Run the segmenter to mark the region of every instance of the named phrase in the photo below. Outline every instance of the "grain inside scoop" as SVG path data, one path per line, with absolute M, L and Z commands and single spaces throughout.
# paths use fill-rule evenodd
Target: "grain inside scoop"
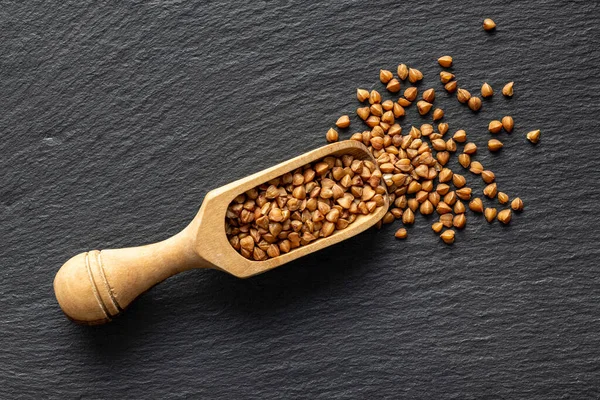
M 158 243 L 137 247 L 108 250 L 94 250 L 74 256 L 61 267 L 54 280 L 55 293 L 60 306 L 66 315 L 74 321 L 87 324 L 99 324 L 107 322 L 119 314 L 138 296 L 158 283 L 180 272 L 196 268 L 213 268 L 227 272 L 237 277 L 244 278 L 259 274 L 351 237 L 376 224 L 385 215 L 389 205 L 383 182 L 379 184 L 383 200 L 376 207 L 370 204 L 368 211 L 364 202 L 360 202 L 366 211 L 356 213 L 351 223 L 341 229 L 329 230 L 312 240 L 304 240 L 296 247 L 284 252 L 272 253 L 263 261 L 256 261 L 243 256 L 233 246 L 226 234 L 226 217 L 231 203 L 241 195 L 281 176 L 328 157 L 339 157 L 350 155 L 355 159 L 372 162 L 379 173 L 376 161 L 364 145 L 356 141 L 345 141 L 325 146 L 209 192 L 206 196 L 197 215 L 184 230 L 170 238 Z M 333 200 L 326 199 L 324 203 L 343 211 Z M 319 227 L 327 223 L 327 219 L 313 218 Z M 243 232 L 244 227 L 239 235 L 243 238 L 250 234 Z

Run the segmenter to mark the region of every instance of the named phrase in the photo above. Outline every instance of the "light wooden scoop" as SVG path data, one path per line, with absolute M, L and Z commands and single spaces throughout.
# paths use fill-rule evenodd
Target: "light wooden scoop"
M 336 231 L 329 237 L 323 238 L 266 261 L 252 261 L 241 256 L 229 243 L 225 231 L 225 215 L 229 204 L 238 195 L 261 184 L 326 156 L 339 156 L 348 154 L 360 159 L 375 161 L 365 146 L 358 141 L 345 141 L 325 146 L 209 192 L 206 196 L 197 215 L 185 229 L 171 238 L 154 244 L 122 249 L 94 250 L 76 255 L 64 264 L 58 272 L 54 281 L 54 289 L 59 304 L 65 314 L 74 321 L 86 324 L 99 324 L 107 322 L 119 314 L 137 297 L 158 283 L 180 272 L 195 268 L 213 268 L 227 272 L 237 277 L 244 278 L 264 272 L 353 236 L 372 226 L 383 217 L 388 208 L 388 199 L 370 215 L 361 215 L 344 230 Z

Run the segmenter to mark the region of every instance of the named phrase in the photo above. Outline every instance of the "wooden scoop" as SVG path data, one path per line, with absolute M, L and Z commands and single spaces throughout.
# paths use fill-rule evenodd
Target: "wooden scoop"
M 355 141 L 345 141 L 325 146 L 209 192 L 206 196 L 197 215 L 185 229 L 169 239 L 145 246 L 101 251 L 94 250 L 74 256 L 61 267 L 54 280 L 54 289 L 59 304 L 65 314 L 73 321 L 88 324 L 99 324 L 107 322 L 119 314 L 137 297 L 158 283 L 180 272 L 195 268 L 215 268 L 241 278 L 245 278 L 264 272 L 353 236 L 372 226 L 383 217 L 388 208 L 388 199 L 385 195 L 385 204 L 368 215 L 361 215 L 345 229 L 336 231 L 329 237 L 323 238 L 279 256 L 262 261 L 252 261 L 241 256 L 228 241 L 225 230 L 225 217 L 228 206 L 236 196 L 263 183 L 330 155 L 337 156 L 348 154 L 360 159 L 368 159 L 377 164 L 368 150 L 362 143 Z

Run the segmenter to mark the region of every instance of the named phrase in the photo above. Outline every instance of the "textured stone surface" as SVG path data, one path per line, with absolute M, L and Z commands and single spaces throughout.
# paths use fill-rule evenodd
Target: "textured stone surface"
M 600 174 L 598 120 L 600 97 L 600 54 L 599 9 L 596 2 L 449 2 L 435 0 L 418 4 L 346 1 L 316 4 L 301 1 L 208 3 L 181 1 L 76 2 L 4 1 L 0 5 L 0 313 L 0 398 L 184 398 L 349 398 L 597 398 L 600 394 L 600 296 L 598 203 Z M 192 271 L 169 280 L 141 297 L 123 317 L 104 327 L 79 327 L 65 320 L 54 299 L 51 280 L 63 261 L 85 249 L 133 245 L 161 239 L 177 232 L 193 217 L 206 191 L 323 144 L 326 130 L 342 112 L 353 113 L 355 87 L 378 87 L 378 69 L 404 62 L 419 67 L 427 77 L 422 86 L 440 88 L 436 57 L 453 54 L 460 84 L 475 93 L 485 79 L 498 90 L 508 80 L 516 81 L 514 99 L 494 98 L 476 116 L 440 91 L 436 102 L 445 108 L 452 131 L 463 127 L 480 147 L 488 141 L 487 121 L 511 113 L 517 125 L 513 135 L 500 135 L 506 146 L 497 156 L 481 150 L 477 158 L 495 171 L 502 191 L 523 197 L 527 209 L 506 228 L 473 216 L 453 247 L 446 246 L 431 232 L 429 220 L 419 216 L 406 241 L 394 240 L 395 226 L 368 232 L 339 245 L 245 282 L 215 271 Z M 534 148 L 523 135 L 534 127 L 543 131 L 541 144 Z M 479 28 L 484 17 L 491 17 L 499 24 L 496 32 L 488 35 Z M 412 109 L 406 121 L 424 123 Z M 469 176 L 479 192 L 481 181 Z

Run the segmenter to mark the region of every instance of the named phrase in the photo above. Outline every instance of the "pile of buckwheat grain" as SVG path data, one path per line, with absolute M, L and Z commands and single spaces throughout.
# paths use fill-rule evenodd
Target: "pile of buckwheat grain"
M 433 230 L 447 244 L 454 243 L 455 229 L 463 229 L 467 222 L 467 206 L 473 213 L 483 213 L 489 223 L 496 219 L 504 224 L 510 223 L 513 211 L 518 212 L 523 210 L 523 202 L 518 196 L 511 200 L 506 193 L 498 191 L 495 174 L 473 158 L 479 149 L 475 143 L 469 142 L 465 129 L 458 129 L 450 136 L 448 122 L 441 122 L 446 116 L 442 108 L 434 108 L 436 94 L 434 88 L 424 89 L 419 99 L 419 88 L 409 85 L 397 99 L 383 100 L 381 94 L 376 90 L 357 89 L 356 96 L 363 106 L 357 108 L 356 113 L 369 129 L 352 134 L 351 139 L 364 143 L 376 159 L 389 194 L 390 208 L 378 225 L 391 223 L 398 219 L 405 225 L 414 224 L 416 212 L 426 215 L 438 214 L 440 218 L 431 225 Z M 379 75 L 380 80 L 391 95 L 401 92 L 402 82 L 416 84 L 423 79 L 423 74 L 417 69 L 401 64 L 397 66 L 396 77 L 392 71 L 381 69 Z M 456 93 L 456 99 L 475 113 L 483 107 L 481 98 L 460 87 L 453 73 L 442 69 L 439 79 L 447 93 Z M 457 155 L 459 164 L 474 175 L 479 175 L 486 185 L 483 195 L 498 202 L 502 208 L 499 212 L 495 207 L 484 207 L 482 198 L 475 196 L 464 175 L 445 166 L 453 155 Z M 418 113 L 422 116 L 431 115 L 432 122 L 414 126 L 405 135 L 397 120 L 406 118 L 406 109 L 415 103 Z M 510 116 L 505 116 L 500 120 L 490 121 L 488 128 L 490 133 L 497 134 L 503 130 L 510 134 L 514 129 L 514 119 Z M 503 143 L 495 138 L 490 138 L 487 145 L 489 151 L 496 152 L 502 149 Z M 486 82 L 481 86 L 481 97 L 488 98 L 495 94 L 491 85 Z M 443 68 L 452 67 L 453 57 L 445 55 L 439 58 L 438 63 Z M 508 82 L 502 89 L 502 96 L 513 97 L 514 82 Z M 533 130 L 526 135 L 527 139 L 534 144 L 539 142 L 540 130 Z M 340 134 L 332 127 L 325 136 L 329 142 L 337 141 Z M 350 124 L 349 116 L 345 115 L 336 122 L 337 128 L 347 128 Z M 482 26 L 486 31 L 495 29 L 495 22 L 487 18 Z M 403 227 L 396 232 L 395 236 L 402 239 L 407 237 L 407 230 Z
M 348 156 L 328 157 L 267 182 L 236 197 L 229 206 L 226 215 L 226 233 L 231 246 L 247 259 L 260 261 L 275 257 L 346 228 L 360 215 L 368 215 L 385 204 L 386 188 L 390 207 L 377 227 L 400 220 L 404 226 L 414 224 L 416 213 L 439 216 L 431 228 L 447 245 L 454 242 L 456 229 L 463 229 L 467 222 L 467 208 L 475 213 L 482 213 L 489 224 L 496 219 L 503 224 L 510 224 L 512 211 L 519 212 L 525 207 L 519 196 L 512 199 L 505 193 L 498 190 L 495 174 L 474 158 L 479 149 L 475 143 L 468 141 L 466 129 L 458 129 L 451 136 L 444 109 L 434 106 L 436 95 L 435 88 L 428 88 L 419 95 L 419 88 L 410 85 L 400 94 L 403 84 L 418 84 L 424 77 L 418 69 L 399 64 L 395 76 L 392 71 L 380 69 L 379 79 L 391 95 L 399 94 L 397 98 L 384 100 L 377 90 L 356 89 L 357 100 L 364 104 L 355 111 L 368 129 L 352 134 L 350 139 L 362 142 L 376 159 L 377 165 Z M 440 73 L 440 81 L 447 93 L 455 93 L 458 101 L 477 113 L 484 106 L 481 98 L 460 87 L 454 74 L 444 69 Z M 464 170 L 481 177 L 485 185 L 483 195 L 498 202 L 501 209 L 484 206 L 482 198 L 475 196 L 465 176 L 445 166 L 454 154 Z M 412 127 L 405 134 L 397 121 L 406 118 L 406 110 L 415 103 L 420 116 L 431 116 L 431 122 Z M 514 119 L 505 115 L 501 120 L 491 120 L 487 128 L 491 134 L 514 131 Z M 490 152 L 499 152 L 504 145 L 499 139 L 491 138 L 486 145 Z M 484 81 L 480 91 L 483 98 L 495 96 L 492 86 Z M 341 115 L 335 124 L 338 129 L 348 128 L 351 122 L 348 115 Z M 445 54 L 437 60 L 442 68 L 452 68 L 453 58 Z M 513 97 L 514 82 L 507 82 L 500 91 L 504 97 Z M 339 132 L 332 127 L 325 135 L 329 143 L 339 141 Z M 534 130 L 525 135 L 535 145 L 540 140 L 540 130 Z M 483 29 L 490 32 L 496 28 L 494 20 L 484 19 Z M 407 228 L 401 227 L 394 235 L 401 240 L 408 236 Z
M 228 207 L 226 215 L 226 232 L 229 242 L 242 256 L 257 261 L 261 261 L 278 256 L 298 247 L 306 245 L 320 238 L 328 237 L 338 230 L 343 230 L 353 223 L 359 215 L 368 215 L 385 204 L 386 189 L 381 185 L 382 174 L 371 161 L 355 159 L 348 154 L 341 157 L 330 156 L 279 177 L 237 196 Z

